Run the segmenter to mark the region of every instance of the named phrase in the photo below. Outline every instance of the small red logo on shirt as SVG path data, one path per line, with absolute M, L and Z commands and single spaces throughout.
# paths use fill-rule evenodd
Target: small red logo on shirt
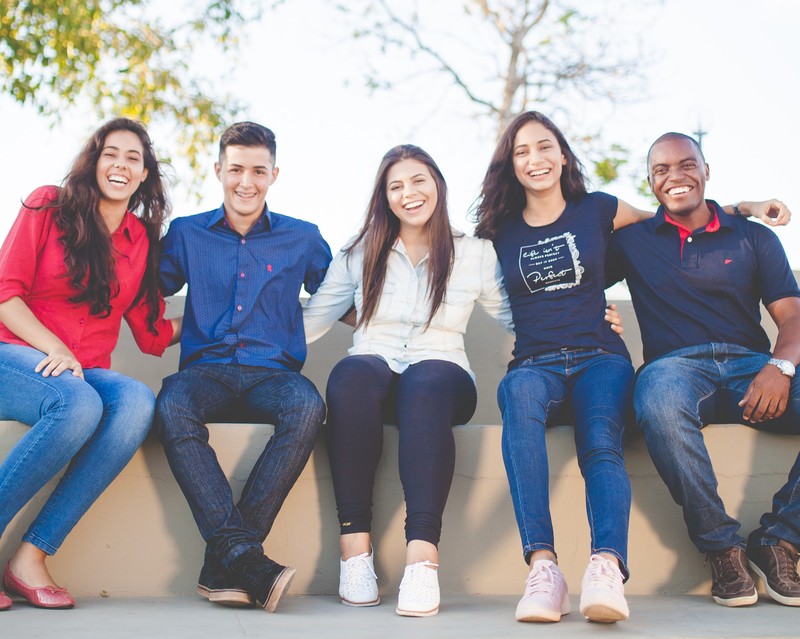
M 268 272 L 272 273 L 273 268 L 271 264 L 268 264 L 267 267 Z
M 725 265 L 732 263 L 733 260 L 731 259 L 725 259 L 724 262 Z

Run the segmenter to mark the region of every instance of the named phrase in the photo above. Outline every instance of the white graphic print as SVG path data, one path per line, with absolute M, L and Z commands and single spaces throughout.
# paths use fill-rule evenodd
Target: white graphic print
M 579 259 L 580 255 L 575 243 L 575 236 L 571 233 L 567 232 L 559 236 L 543 239 L 532 245 L 521 247 L 519 265 L 522 277 L 531 293 L 543 290 L 548 291 L 570 288 L 576 286 L 580 283 L 584 269 L 581 265 Z

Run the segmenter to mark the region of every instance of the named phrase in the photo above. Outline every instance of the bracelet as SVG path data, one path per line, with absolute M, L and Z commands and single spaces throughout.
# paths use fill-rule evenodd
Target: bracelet
M 734 204 L 732 205 L 732 209 L 734 213 L 735 216 L 743 218 L 749 217 L 743 213 L 740 209 L 739 206 L 741 203 L 741 201 Z

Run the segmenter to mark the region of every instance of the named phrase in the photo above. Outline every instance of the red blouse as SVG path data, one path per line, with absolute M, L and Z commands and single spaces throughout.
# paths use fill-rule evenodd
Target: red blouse
M 89 303 L 74 304 L 68 300 L 78 293 L 71 285 L 66 266 L 64 248 L 60 241 L 61 234 L 55 222 L 52 209 L 35 209 L 57 198 L 58 187 L 46 186 L 37 189 L 28 197 L 0 250 L 0 304 L 16 296 L 24 301 L 36 317 L 70 349 L 84 368 L 110 368 L 111 353 L 117 342 L 123 316 L 130 327 L 136 343 L 143 352 L 160 356 L 169 344 L 173 334 L 172 324 L 163 318 L 164 302 L 160 299 L 160 317 L 156 325 L 157 335 L 150 332 L 147 325 L 148 305 L 145 296 L 134 306 L 145 270 L 149 243 L 144 226 L 130 210 L 111 238 L 116 258 L 116 276 L 120 291 L 111 297 L 111 314 L 107 317 L 92 316 Z M 0 323 L 0 341 L 20 345 L 28 344 Z

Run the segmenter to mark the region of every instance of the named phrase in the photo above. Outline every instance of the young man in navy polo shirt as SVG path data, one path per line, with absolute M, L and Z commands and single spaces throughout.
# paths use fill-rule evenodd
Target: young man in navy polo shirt
M 796 570 L 800 543 L 800 455 L 795 461 L 786 484 L 776 493 L 771 512 L 765 513 L 747 540 L 738 534 L 740 523 L 727 514 L 717 491 L 716 479 L 700 429 L 710 422 L 740 422 L 762 430 L 800 434 L 800 384 L 794 374 L 800 359 L 800 292 L 779 240 L 768 227 L 723 214 L 718 204 L 703 197 L 709 170 L 699 146 L 691 137 L 670 132 L 657 139 L 648 153 L 648 184 L 661 205 L 654 219 L 615 232 L 609 267 L 611 281 L 626 276 L 642 334 L 645 364 L 638 375 L 634 397 L 636 416 L 655 466 L 683 511 L 690 538 L 700 551 L 709 554 L 712 573 L 712 597 L 724 607 L 754 604 L 758 596 L 747 565 L 763 580 L 769 596 L 784 605 L 800 606 L 800 579 Z M 773 353 L 760 321 L 759 302 L 765 306 L 780 330 Z
M 271 613 L 296 572 L 265 557 L 262 545 L 284 500 L 307 461 L 325 414 L 324 403 L 313 384 L 299 373 L 307 354 L 299 295 L 302 285 L 311 294 L 320 286 L 332 256 L 316 226 L 269 210 L 265 202 L 267 191 L 277 177 L 275 135 L 262 125 L 246 122 L 231 125 L 222 135 L 216 173 L 223 187 L 223 205 L 215 210 L 174 220 L 163 242 L 160 268 L 164 293 L 172 295 L 188 284 L 181 342 L 180 372 L 166 378 L 157 399 L 156 424 L 171 468 L 185 496 L 207 547 L 197 591 L 214 603 L 237 606 L 255 603 Z M 250 473 L 238 503 L 208 441 L 207 422 L 251 421 L 274 424 L 276 430 Z

